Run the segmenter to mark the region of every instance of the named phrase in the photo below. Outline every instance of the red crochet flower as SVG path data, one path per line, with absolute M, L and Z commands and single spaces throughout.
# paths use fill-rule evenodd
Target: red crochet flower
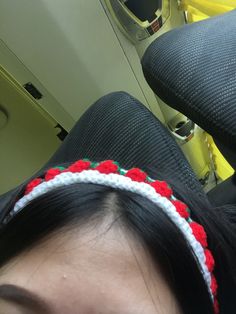
M 141 182 L 145 182 L 147 175 L 146 173 L 137 168 L 135 168 L 128 170 L 128 171 L 125 175 L 125 176 L 130 178 L 134 181 Z
M 172 189 L 171 189 L 165 181 L 156 181 L 148 184 L 152 185 L 151 186 L 155 188 L 156 192 L 160 194 L 161 196 L 165 197 L 170 198 L 173 193 Z
M 96 167 L 93 169 L 99 171 L 101 173 L 106 174 L 113 173 L 117 173 L 118 169 L 119 168 L 117 164 L 115 164 L 113 160 L 107 160 L 102 162 Z
M 199 224 L 195 222 L 191 222 L 190 225 L 190 226 L 192 230 L 193 234 L 197 240 L 203 247 L 207 247 L 207 236 L 205 231 L 203 227 Z
M 215 262 L 211 252 L 207 249 L 205 251 L 205 255 L 206 259 L 205 263 L 208 268 L 209 272 L 212 272 L 215 266 Z
M 188 209 L 187 205 L 177 200 L 173 200 L 175 201 L 172 201 L 172 204 L 175 206 L 177 211 L 180 215 L 182 217 L 186 219 L 188 219 L 190 215 L 187 209 Z
M 50 169 L 46 172 L 45 177 L 45 181 L 47 181 L 51 180 L 57 175 L 61 173 L 61 170 L 57 168 L 53 168 L 51 169 Z
M 69 166 L 67 170 L 63 172 L 69 171 L 74 173 L 78 173 L 83 171 L 84 170 L 88 170 L 90 167 L 91 163 L 89 161 L 79 160 L 77 161 L 70 166 Z
M 29 194 L 31 191 L 43 181 L 41 178 L 37 178 L 28 183 L 28 185 L 26 187 L 25 191 L 25 195 Z
M 219 314 L 220 313 L 218 300 L 216 298 L 214 301 L 214 308 L 215 314 Z
M 214 275 L 212 275 L 211 278 L 211 290 L 214 296 L 216 295 L 218 289 L 218 285 L 216 279 Z

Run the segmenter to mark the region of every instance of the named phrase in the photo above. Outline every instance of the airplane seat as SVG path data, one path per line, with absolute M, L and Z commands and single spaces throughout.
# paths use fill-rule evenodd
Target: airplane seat
M 169 31 L 155 40 L 147 49 L 143 57 L 142 62 L 143 72 L 148 83 L 156 95 L 160 97 L 166 104 L 184 114 L 203 129 L 212 135 L 218 147 L 222 152 L 224 156 L 234 169 L 236 169 L 236 60 L 236 9 L 231 12 L 208 19 L 197 23 L 186 25 L 180 28 Z M 236 181 L 235 175 L 219 185 L 208 194 L 209 198 L 215 205 L 219 205 L 229 203 L 236 204 Z M 219 191 L 224 191 L 224 193 L 219 193 Z
M 34 177 L 37 177 L 49 168 L 59 165 L 64 165 L 82 158 L 88 158 L 95 161 L 101 161 L 107 159 L 112 159 L 118 161 L 122 167 L 127 168 L 139 167 L 145 171 L 154 178 L 167 180 L 171 179 L 180 181 L 184 188 L 189 188 L 202 198 L 207 199 L 201 185 L 181 150 L 170 133 L 154 115 L 142 104 L 137 100 L 125 92 L 115 92 L 104 96 L 100 99 L 88 109 L 75 125 L 59 148 L 52 157 L 42 168 L 39 172 L 16 188 L 0 196 L 0 223 L 11 209 L 16 201 L 22 194 L 26 184 Z

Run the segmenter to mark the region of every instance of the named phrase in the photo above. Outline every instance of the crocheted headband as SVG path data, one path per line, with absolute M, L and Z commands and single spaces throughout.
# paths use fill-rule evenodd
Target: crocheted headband
M 220 313 L 217 298 L 217 283 L 213 272 L 215 265 L 214 259 L 208 247 L 207 240 L 207 236 L 203 226 L 193 221 L 190 216 L 190 211 L 187 205 L 175 198 L 171 189 L 166 182 L 151 179 L 145 172 L 137 168 L 127 170 L 120 168 L 119 164 L 111 160 L 104 161 L 99 163 L 91 162 L 87 159 L 83 159 L 75 162 L 67 168 L 61 167 L 55 167 L 47 171 L 43 178 L 37 178 L 33 180 L 26 186 L 25 195 L 17 201 L 10 215 L 13 216 L 21 210 L 34 199 L 58 187 L 69 185 L 76 183 L 93 183 L 133 192 L 147 198 L 161 208 L 182 233 L 192 249 L 196 258 L 205 281 L 207 285 L 213 301 L 216 314 Z

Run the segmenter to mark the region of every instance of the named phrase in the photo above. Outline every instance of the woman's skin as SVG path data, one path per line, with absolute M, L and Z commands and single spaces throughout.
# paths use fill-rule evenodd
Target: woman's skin
M 29 314 L 34 313 L 53 314 L 57 313 L 64 314 L 165 314 L 180 314 L 181 312 L 175 299 L 158 269 L 152 265 L 151 259 L 140 244 L 120 226 L 118 221 L 111 225 L 108 221 L 91 227 L 74 228 L 70 231 L 62 230 L 43 241 L 38 245 L 20 255 L 3 267 L 0 271 L 0 314 Z

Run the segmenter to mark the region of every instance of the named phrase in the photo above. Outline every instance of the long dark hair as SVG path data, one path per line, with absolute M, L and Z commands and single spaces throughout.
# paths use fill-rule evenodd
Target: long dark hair
M 144 246 L 152 256 L 153 260 L 162 270 L 163 274 L 173 291 L 181 307 L 184 314 L 214 314 L 211 298 L 193 253 L 182 234 L 164 213 L 152 202 L 134 193 L 92 184 L 75 184 L 58 188 L 34 200 L 28 205 L 0 230 L 0 268 L 11 259 L 27 249 L 33 246 L 53 232 L 59 232 L 65 228 L 78 228 L 84 224 L 92 223 L 112 214 L 115 222 L 117 218 Z M 219 286 L 218 297 L 222 314 L 234 314 L 236 307 L 236 237 L 235 216 L 236 208 L 228 208 L 226 212 L 224 208 L 212 208 L 205 198 L 201 199 L 190 191 L 182 188 L 180 184 L 168 179 L 177 197 L 188 204 L 191 210 L 193 219 L 203 225 L 208 235 L 209 246 L 214 255 L 216 263 L 215 273 Z

